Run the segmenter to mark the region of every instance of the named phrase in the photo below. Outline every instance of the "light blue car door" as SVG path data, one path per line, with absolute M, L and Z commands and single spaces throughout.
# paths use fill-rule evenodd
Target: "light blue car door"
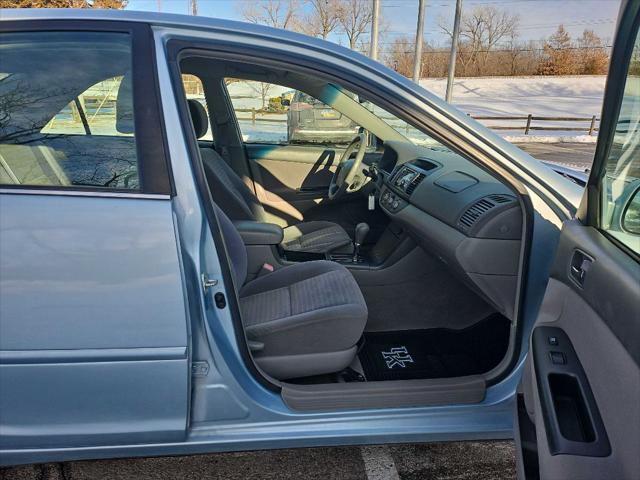
M 532 333 L 526 366 L 523 373 L 515 418 L 519 476 L 523 479 L 640 479 L 640 293 L 640 2 L 622 1 L 615 42 L 612 53 L 593 167 L 577 218 L 564 223 L 545 295 Z
M 24 23 L 3 21 L 0 27 L 0 243 L 0 449 L 7 460 L 12 452 L 123 444 L 183 441 L 188 422 L 189 388 L 188 322 L 169 180 L 159 118 L 152 50 L 148 26 L 105 22 Z

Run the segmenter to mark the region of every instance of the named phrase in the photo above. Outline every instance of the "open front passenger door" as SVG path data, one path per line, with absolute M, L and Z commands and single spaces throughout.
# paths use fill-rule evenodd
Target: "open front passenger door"
M 640 1 L 622 1 L 616 41 L 613 50 L 594 165 L 577 219 L 564 223 L 549 284 L 531 338 L 530 348 L 518 398 L 515 423 L 520 479 L 640 479 L 640 101 L 640 43 L 638 32 Z

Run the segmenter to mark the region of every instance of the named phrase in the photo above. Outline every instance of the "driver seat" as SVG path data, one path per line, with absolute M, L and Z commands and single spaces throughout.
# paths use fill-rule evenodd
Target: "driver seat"
M 211 194 L 215 203 L 234 221 L 249 220 L 267 222 L 264 209 L 259 200 L 251 190 L 239 177 L 221 156 L 212 148 L 200 146 L 200 151 L 205 173 Z M 281 245 L 284 250 L 317 253 L 327 253 L 352 244 L 352 240 L 343 228 L 335 223 L 327 221 L 312 221 L 295 224 L 284 228 L 284 237 Z M 196 135 L 199 140 L 208 132 L 208 117 L 206 111 L 200 102 L 189 98 L 188 103 Z

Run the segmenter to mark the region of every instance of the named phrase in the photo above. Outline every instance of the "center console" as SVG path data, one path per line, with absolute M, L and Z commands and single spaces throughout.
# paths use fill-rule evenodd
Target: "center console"
M 294 263 L 324 260 L 336 262 L 350 269 L 363 270 L 375 270 L 381 268 L 393 254 L 401 255 L 404 250 L 403 246 L 407 238 L 403 230 L 393 223 L 388 225 L 384 232 L 377 240 L 374 245 L 363 245 L 370 228 L 366 223 L 359 223 L 353 231 L 354 244 L 333 252 L 323 253 L 284 249 L 281 244 L 283 237 L 283 230 L 279 225 L 252 221 L 236 221 L 234 224 L 240 235 L 246 248 L 248 263 L 247 267 L 249 280 L 255 278 L 274 268 Z
M 342 253 L 336 252 L 323 253 L 313 252 L 295 251 L 281 250 L 281 255 L 282 259 L 288 262 L 304 262 L 320 260 L 327 260 L 332 261 L 346 265 L 355 264 L 363 264 L 369 261 L 361 254 L 354 258 L 354 254 L 346 252 Z

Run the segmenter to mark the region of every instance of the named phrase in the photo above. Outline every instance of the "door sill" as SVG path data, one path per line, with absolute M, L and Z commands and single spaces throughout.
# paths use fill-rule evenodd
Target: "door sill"
M 484 399 L 486 391 L 486 383 L 483 377 L 476 375 L 456 378 L 405 380 L 304 385 L 282 383 L 282 397 L 286 405 L 296 411 L 330 411 L 352 409 L 406 407 L 420 407 L 442 405 L 479 403 Z

